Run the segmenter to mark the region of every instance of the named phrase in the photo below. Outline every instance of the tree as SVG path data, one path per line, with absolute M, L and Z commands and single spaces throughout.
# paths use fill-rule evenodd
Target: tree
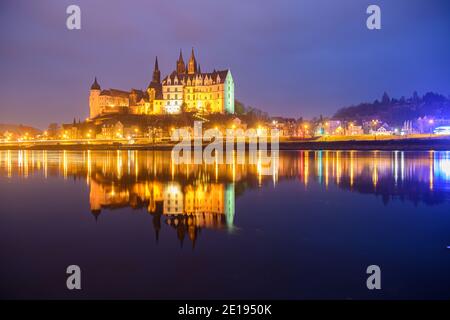
M 429 116 L 446 118 L 450 117 L 450 99 L 443 95 L 431 92 L 427 93 L 422 97 L 418 97 L 417 91 L 411 98 L 402 97 L 398 100 L 394 99 L 390 99 L 390 103 L 385 105 L 377 100 L 372 103 L 362 103 L 358 105 L 346 107 L 342 108 L 335 113 L 333 117 L 335 119 L 353 121 L 369 121 L 376 119 L 383 122 L 386 122 L 390 125 L 395 125 L 400 126 L 404 121 L 409 120 L 416 119 L 420 117 Z M 387 101 L 387 97 L 383 96 L 384 103 Z M 399 101 L 396 103 L 393 101 Z
M 56 136 L 59 129 L 59 127 L 57 123 L 51 123 L 48 127 L 47 134 L 48 132 L 48 136 L 53 137 L 55 137 Z
M 244 104 L 239 101 L 236 98 L 235 101 L 235 114 L 238 115 L 244 115 L 245 113 L 245 108 Z

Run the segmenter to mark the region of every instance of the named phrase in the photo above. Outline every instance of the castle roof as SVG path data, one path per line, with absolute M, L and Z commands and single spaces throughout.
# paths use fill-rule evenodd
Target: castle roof
M 91 86 L 91 90 L 99 90 L 101 89 L 100 86 L 97 81 L 96 76 L 94 82 Z
M 108 89 L 110 90 L 105 90 L 101 91 L 100 95 L 105 95 L 109 96 L 116 97 L 128 98 L 130 93 L 131 92 L 115 89 Z
M 175 71 L 174 71 L 169 75 L 164 78 L 162 82 L 165 85 L 167 85 L 167 80 L 170 79 L 172 85 L 176 77 L 178 79 L 180 86 L 182 81 L 185 83 L 189 80 L 192 81 L 196 79 L 197 77 L 201 77 L 203 79 L 208 78 L 212 80 L 216 83 L 224 83 L 226 77 L 229 71 L 228 69 L 219 71 L 214 70 L 213 72 L 207 73 L 184 74 L 180 74 Z

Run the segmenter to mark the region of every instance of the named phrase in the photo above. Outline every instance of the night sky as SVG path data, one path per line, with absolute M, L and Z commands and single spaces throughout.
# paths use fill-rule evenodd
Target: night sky
M 408 0 L 383 1 L 377 0 L 273 0 L 269 1 L 253 0 L 69 0 L 0 0 L 0 123 L 22 123 L 44 128 L 51 122 L 71 122 L 73 117 L 84 119 L 88 116 L 88 94 L 93 78 L 97 76 L 102 89 L 115 88 L 128 90 L 132 88 L 145 89 L 151 78 L 155 56 L 158 55 L 160 68 L 163 76 L 172 71 L 181 48 L 187 61 L 192 46 L 203 71 L 225 68 L 231 68 L 236 87 L 236 98 L 245 104 L 262 109 L 273 115 L 308 118 L 322 114 L 331 115 L 340 107 L 379 98 L 385 90 L 393 97 L 410 96 L 415 89 L 421 94 L 430 91 L 450 95 L 450 1 Z M 382 11 L 382 30 L 372 32 L 366 28 L 366 9 L 369 4 L 379 4 Z M 66 7 L 74 3 L 81 7 L 82 30 L 69 31 L 66 27 Z

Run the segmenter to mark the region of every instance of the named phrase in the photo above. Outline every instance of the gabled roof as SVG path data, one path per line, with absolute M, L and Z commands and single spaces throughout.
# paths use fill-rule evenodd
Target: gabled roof
M 217 80 L 219 76 L 219 83 L 224 83 L 226 77 L 229 71 L 228 69 L 225 70 L 218 71 L 214 70 L 213 72 L 207 73 L 184 74 L 180 74 L 175 71 L 173 71 L 170 75 L 165 77 L 162 82 L 164 86 L 165 85 L 167 84 L 167 79 L 168 81 L 169 77 L 172 83 L 171 85 L 174 85 L 173 81 L 174 83 L 175 78 L 177 78 L 180 86 L 181 84 L 182 79 L 185 83 L 189 80 L 188 79 L 192 81 L 196 79 L 197 77 L 201 77 L 203 79 L 206 77 L 211 78 L 214 82 L 217 81 Z

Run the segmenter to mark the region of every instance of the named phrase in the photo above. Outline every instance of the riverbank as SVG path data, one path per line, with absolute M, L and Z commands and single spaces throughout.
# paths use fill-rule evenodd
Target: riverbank
M 346 140 L 340 139 L 326 140 L 328 139 L 312 140 L 296 140 L 292 139 L 288 140 L 281 140 L 279 143 L 279 150 L 383 150 L 390 151 L 395 150 L 416 151 L 431 150 L 450 151 L 450 137 L 443 137 L 399 138 L 371 140 L 353 139 L 349 136 Z M 61 143 L 48 143 L 43 141 L 39 142 L 32 142 L 16 144 L 0 144 L 0 150 L 172 150 L 176 143 L 132 144 L 110 143 L 71 143 L 67 142 Z M 203 147 L 208 145 L 206 142 Z M 270 143 L 267 147 L 270 148 Z
M 408 151 L 427 151 L 431 150 L 440 151 L 450 151 L 450 139 L 403 139 L 381 140 L 376 140 L 366 141 L 362 140 L 332 141 L 316 141 L 300 142 L 296 141 L 280 142 L 280 150 L 378 150 L 393 151 L 397 150 Z

